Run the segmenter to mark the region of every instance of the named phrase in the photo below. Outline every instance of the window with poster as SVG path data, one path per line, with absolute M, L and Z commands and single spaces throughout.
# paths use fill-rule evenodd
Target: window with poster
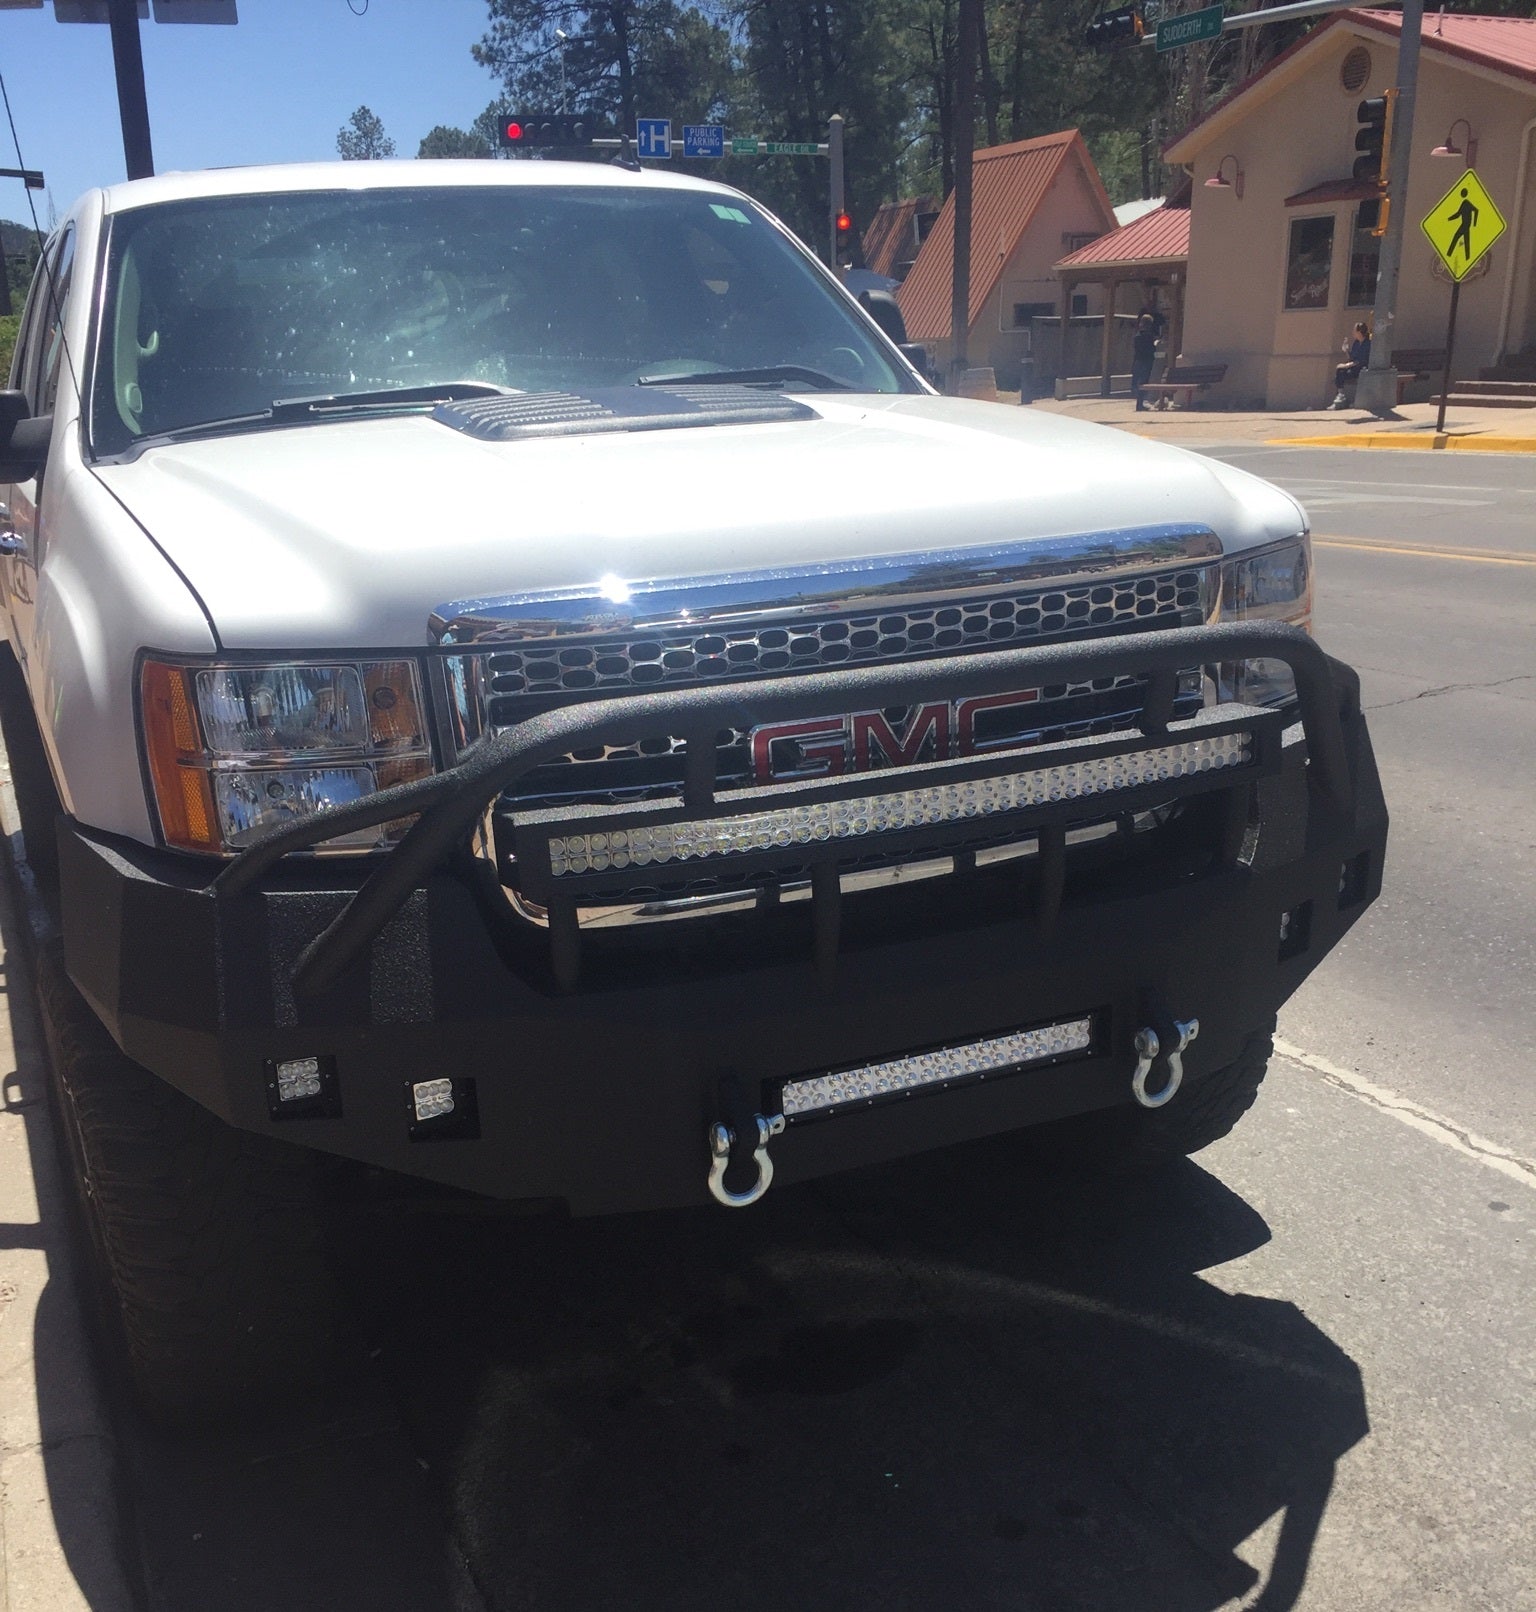
M 1290 227 L 1284 307 L 1288 311 L 1320 310 L 1328 307 L 1334 232 L 1334 220 L 1332 216 L 1293 219 Z

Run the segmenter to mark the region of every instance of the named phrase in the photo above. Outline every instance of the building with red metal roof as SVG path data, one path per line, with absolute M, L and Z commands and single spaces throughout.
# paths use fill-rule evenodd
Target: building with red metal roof
M 899 282 L 905 277 L 914 263 L 921 245 L 939 210 L 939 202 L 930 195 L 881 204 L 861 240 L 864 266 L 876 273 Z
M 1031 351 L 1031 324 L 1072 312 L 1061 308 L 1054 266 L 1060 256 L 1114 229 L 1114 210 L 1079 131 L 1070 130 L 976 151 L 973 158 L 973 201 L 967 362 L 995 369 L 1000 386 L 1017 386 L 1022 361 Z M 954 246 L 954 195 L 948 197 L 897 294 L 910 339 L 926 345 L 939 372 L 949 369 L 954 350 L 951 338 L 951 286 Z
M 1165 148 L 1165 161 L 1184 165 L 1193 177 L 1185 324 L 1178 355 L 1186 364 L 1226 364 L 1226 378 L 1211 396 L 1231 407 L 1319 407 L 1334 394 L 1333 371 L 1354 322 L 1371 320 L 1380 247 L 1370 228 L 1379 190 L 1353 176 L 1359 104 L 1395 85 L 1403 18 L 1396 12 L 1362 9 L 1337 13 L 1243 84 Z M 1453 373 L 1512 385 L 1524 374 L 1536 382 L 1536 19 L 1433 13 L 1424 19 L 1407 195 L 1393 200 L 1403 208 L 1405 233 L 1393 338 L 1394 351 L 1427 354 L 1445 347 L 1451 281 L 1419 223 L 1453 193 L 1465 167 L 1474 167 L 1507 226 L 1461 283 Z M 1492 233 L 1493 218 L 1480 215 L 1474 228 Z
M 1153 309 L 1160 317 L 1170 352 L 1178 349 L 1182 330 L 1183 288 L 1189 249 L 1189 188 L 1187 182 L 1159 206 L 1060 260 L 1055 267 L 1062 287 L 1061 306 L 1070 308 L 1080 285 L 1101 287 L 1106 312 L 1100 328 L 1099 391 L 1110 396 L 1116 357 L 1123 357 L 1130 325 L 1142 310 Z M 1123 294 L 1128 285 L 1133 290 L 1130 299 Z

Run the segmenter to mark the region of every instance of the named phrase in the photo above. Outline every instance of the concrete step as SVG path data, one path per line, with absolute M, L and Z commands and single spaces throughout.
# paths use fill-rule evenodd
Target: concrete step
M 1495 396 L 1458 390 L 1447 395 L 1444 400 L 1448 407 L 1457 407 L 1505 409 L 1536 409 L 1536 395 L 1515 397 L 1511 396 Z M 1438 394 L 1427 399 L 1430 403 L 1438 405 L 1442 400 Z
M 1536 401 L 1536 377 L 1530 380 L 1492 379 L 1486 377 L 1479 380 L 1456 380 L 1451 384 L 1458 393 L 1486 395 L 1490 397 L 1519 397 Z

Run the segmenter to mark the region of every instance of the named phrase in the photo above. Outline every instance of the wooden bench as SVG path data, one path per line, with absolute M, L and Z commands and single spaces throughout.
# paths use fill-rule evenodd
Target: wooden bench
M 1402 405 L 1407 387 L 1418 381 L 1435 378 L 1443 373 L 1447 358 L 1446 349 L 1442 348 L 1402 349 L 1394 352 L 1393 361 L 1397 374 L 1396 400 L 1398 405 Z
M 1161 381 L 1145 384 L 1141 390 L 1143 398 L 1154 396 L 1162 398 L 1165 404 L 1182 398 L 1184 407 L 1191 407 L 1196 394 L 1224 380 L 1227 364 L 1210 365 L 1174 366 L 1168 369 Z

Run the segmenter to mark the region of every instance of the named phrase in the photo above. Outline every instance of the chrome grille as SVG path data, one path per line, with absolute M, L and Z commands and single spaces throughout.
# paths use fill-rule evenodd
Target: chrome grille
M 577 644 L 555 641 L 481 652 L 485 714 L 491 727 L 507 726 L 529 713 L 529 696 L 565 697 L 752 678 L 853 664 L 880 664 L 983 649 L 1060 636 L 1199 623 L 1208 618 L 1211 569 L 1194 566 L 1150 576 L 1114 578 L 1058 587 L 1013 591 L 974 599 L 733 627 L 716 622 L 703 629 L 617 635 Z

